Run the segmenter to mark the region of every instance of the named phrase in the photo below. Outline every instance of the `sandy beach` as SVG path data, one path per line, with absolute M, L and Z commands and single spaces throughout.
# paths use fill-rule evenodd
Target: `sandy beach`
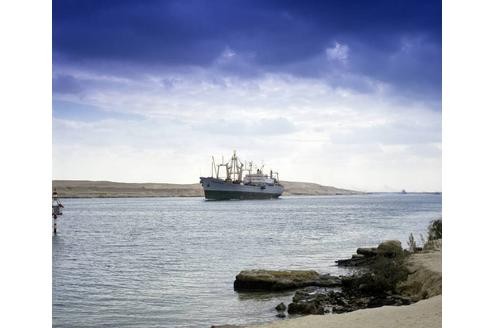
M 401 328 L 415 327 L 432 328 L 441 327 L 442 299 L 441 295 L 429 299 L 420 301 L 414 304 L 407 306 L 385 306 L 380 308 L 370 309 L 365 309 L 343 314 L 322 316 L 312 315 L 299 318 L 286 320 L 264 325 L 254 326 L 261 328 L 294 328 L 298 327 L 317 328 L 360 328 L 364 327 L 371 328 L 392 328 L 403 327 Z
M 316 328 L 395 328 L 400 327 L 404 328 L 413 327 L 434 328 L 441 327 L 442 317 L 442 299 L 441 292 L 442 278 L 441 240 L 435 250 L 427 251 L 412 255 L 408 260 L 408 265 L 412 273 L 404 285 L 405 289 L 414 297 L 427 298 L 406 306 L 385 306 L 378 308 L 359 310 L 347 313 L 330 315 L 310 315 L 294 319 L 282 320 L 263 325 L 253 326 L 259 328 L 293 328 L 297 327 Z

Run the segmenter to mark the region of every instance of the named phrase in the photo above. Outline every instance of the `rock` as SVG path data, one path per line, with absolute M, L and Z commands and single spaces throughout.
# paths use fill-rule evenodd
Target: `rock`
M 393 257 L 397 257 L 399 255 L 403 255 L 404 252 L 401 245 L 401 242 L 397 240 L 387 240 L 389 241 L 382 242 L 377 248 L 377 254 L 380 255 L 391 258 Z
M 342 297 L 337 300 L 337 304 L 345 307 L 349 307 L 349 303 L 347 299 L 346 301 L 346 299 Z
M 338 260 L 336 261 L 337 265 L 342 266 L 360 266 L 367 265 L 371 263 L 378 253 L 377 252 L 377 248 L 358 248 L 355 255 L 354 253 L 351 258 L 352 259 L 346 259 Z
M 348 293 L 343 291 L 338 291 L 309 287 L 302 290 L 297 291 L 293 298 L 293 302 L 289 306 L 289 313 L 308 314 L 320 314 L 329 312 L 338 313 L 350 312 L 358 309 L 362 309 L 368 306 L 369 299 L 359 294 Z
M 390 258 L 396 257 L 404 254 L 404 250 L 402 249 L 401 242 L 397 240 L 389 240 L 384 242 L 383 242 L 376 248 L 358 248 L 356 252 L 358 254 L 353 254 L 350 259 L 345 259 L 337 260 L 336 262 L 338 266 L 364 266 L 373 263 L 378 255 L 384 256 Z
M 402 296 L 401 295 L 401 300 L 403 305 L 410 305 L 412 303 L 412 299 L 410 297 Z
M 234 290 L 240 291 L 255 290 L 266 290 L 275 291 L 300 288 L 308 286 L 317 286 L 324 287 L 339 286 L 341 283 L 340 278 L 328 275 L 321 275 L 315 271 L 310 270 L 306 271 L 302 270 L 287 270 L 283 271 L 271 270 L 244 270 L 237 275 L 234 284 Z
M 285 304 L 283 302 L 279 304 L 275 307 L 276 310 L 280 312 L 284 312 L 287 308 Z
M 358 286 L 360 276 L 356 274 L 352 274 L 354 275 L 344 276 L 342 276 L 341 279 L 342 284 L 343 288 L 348 289 L 352 289 L 357 287 L 355 286 Z
M 369 302 L 369 298 L 363 297 L 355 300 L 355 304 L 360 308 L 365 308 L 367 307 Z
M 383 301 L 383 305 L 396 305 L 397 302 L 398 301 L 390 296 L 387 296 Z
M 412 303 L 412 301 L 410 297 L 399 295 L 392 295 L 392 296 L 396 301 L 396 305 L 408 305 Z
M 294 296 L 293 297 L 293 302 L 299 302 L 303 300 L 307 300 L 311 298 L 313 298 L 312 295 L 318 289 L 315 287 L 308 287 L 301 290 L 298 290 L 296 291 Z
M 384 305 L 385 300 L 384 298 L 376 297 L 371 297 L 368 303 L 367 307 L 369 308 L 373 308 L 380 307 Z
M 340 259 L 335 261 L 338 266 L 353 266 L 354 264 L 354 260 L 352 259 Z
M 296 292 L 293 298 L 293 302 L 301 302 L 320 301 L 324 301 L 328 299 L 328 296 L 327 291 L 321 288 L 317 287 L 306 287 L 306 288 L 296 291 Z
M 354 256 L 350 259 L 344 259 L 334 261 L 336 262 L 338 266 L 349 266 L 353 267 L 367 265 L 371 263 L 373 258 L 374 257 L 358 256 L 352 255 Z
M 320 287 L 307 287 L 303 289 L 296 292 L 293 298 L 293 302 L 289 304 L 288 309 L 288 314 L 323 314 L 329 310 L 325 308 L 330 305 L 330 296 L 334 291 L 328 291 L 328 289 Z
M 359 290 L 356 286 L 358 286 L 354 281 L 360 277 L 359 275 L 343 277 L 341 279 L 347 283 L 342 286 L 342 291 L 328 290 L 327 288 L 315 287 L 307 287 L 301 290 L 297 290 L 293 298 L 293 302 L 289 304 L 288 311 L 291 314 L 323 314 L 330 311 L 334 313 L 344 313 L 366 308 L 374 308 L 384 306 L 398 306 L 411 303 L 411 299 L 398 294 L 389 293 L 382 291 L 371 291 L 363 285 L 363 291 Z M 345 285 L 350 281 L 350 285 Z
M 283 312 L 280 312 L 276 314 L 276 317 L 281 318 L 285 318 L 286 316 L 287 315 Z
M 357 254 L 362 255 L 366 257 L 372 257 L 377 255 L 377 249 L 375 248 L 358 248 L 356 252 Z
M 288 313 L 291 314 L 324 314 L 324 306 L 315 301 L 310 302 L 302 301 L 303 302 L 294 303 L 290 303 L 288 309 Z
M 332 313 L 341 313 L 348 312 L 343 306 L 337 305 L 332 308 Z
M 340 286 L 341 284 L 341 280 L 339 277 L 328 275 L 330 274 L 323 274 L 318 277 L 320 278 L 316 280 L 312 286 L 323 287 L 333 287 Z
M 236 277 L 234 284 L 234 290 L 276 290 L 291 289 L 306 286 L 311 282 L 319 278 L 319 274 L 315 271 L 302 271 L 290 270 L 286 271 L 264 270 L 246 270 L 240 272 Z
M 384 306 L 396 306 L 407 305 L 411 304 L 411 298 L 400 295 L 389 295 L 385 297 L 375 296 L 377 297 L 371 297 L 367 303 L 367 308 L 372 308 Z

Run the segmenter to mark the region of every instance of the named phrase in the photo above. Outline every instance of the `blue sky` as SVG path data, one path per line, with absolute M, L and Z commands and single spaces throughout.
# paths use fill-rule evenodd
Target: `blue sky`
M 53 0 L 53 177 L 60 179 L 92 179 L 137 182 L 149 181 L 187 183 L 196 182 L 199 175 L 208 175 L 210 155 L 226 155 L 236 148 L 242 158 L 260 161 L 280 171 L 282 179 L 304 181 L 372 191 L 413 190 L 441 191 L 441 1 L 125 1 Z

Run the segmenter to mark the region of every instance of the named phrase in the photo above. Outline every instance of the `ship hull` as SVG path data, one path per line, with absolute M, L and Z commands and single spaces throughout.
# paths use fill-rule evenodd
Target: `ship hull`
M 283 192 L 283 187 L 280 185 L 272 185 L 258 186 L 238 184 L 226 182 L 224 180 L 212 178 L 200 178 L 204 190 L 205 198 L 208 200 L 225 200 L 236 199 L 240 200 L 255 199 L 269 199 L 278 198 Z

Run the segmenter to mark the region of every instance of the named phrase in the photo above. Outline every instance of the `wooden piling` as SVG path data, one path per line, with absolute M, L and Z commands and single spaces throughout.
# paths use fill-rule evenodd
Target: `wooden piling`
M 56 234 L 57 234 L 57 221 L 56 223 L 57 215 L 55 214 L 53 214 L 53 233 Z

